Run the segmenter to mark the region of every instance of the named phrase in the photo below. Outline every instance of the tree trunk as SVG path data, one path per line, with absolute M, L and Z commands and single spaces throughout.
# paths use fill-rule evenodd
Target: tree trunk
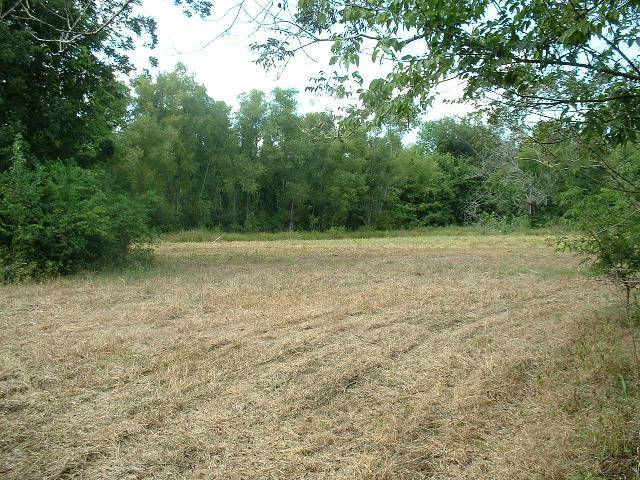
M 625 314 L 628 321 L 631 322 L 631 306 L 630 302 L 631 298 L 631 286 L 629 285 L 625 285 Z
M 232 212 L 231 224 L 234 228 L 237 223 L 237 194 L 235 186 L 232 190 L 231 197 L 231 214 Z
M 250 214 L 250 194 L 247 194 L 246 197 L 246 202 L 245 219 L 244 226 L 246 229 L 246 226 L 248 222 Z
M 290 232 L 293 231 L 294 223 L 293 215 L 294 213 L 294 203 L 293 198 L 290 203 L 290 213 L 289 226 L 289 230 Z
M 636 380 L 640 380 L 640 360 L 638 352 L 637 342 L 636 337 L 636 326 L 634 325 L 632 312 L 631 297 L 632 285 L 625 284 L 625 311 L 632 341 L 636 371 Z
M 207 164 L 204 174 L 203 178 L 199 195 L 200 200 L 201 199 L 205 189 L 206 183 L 207 178 L 211 163 L 212 163 L 212 159 L 211 157 L 209 161 Z
M 179 205 L 179 188 L 177 184 L 177 179 L 176 182 L 174 196 L 174 215 L 176 220 L 178 219 Z

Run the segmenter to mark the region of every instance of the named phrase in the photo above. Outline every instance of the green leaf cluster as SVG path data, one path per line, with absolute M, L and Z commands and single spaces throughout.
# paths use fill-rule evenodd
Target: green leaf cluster
M 148 224 L 148 210 L 142 201 L 134 201 L 122 194 L 109 191 L 107 178 L 101 172 L 87 170 L 74 165 L 59 162 L 30 166 L 23 153 L 21 143 L 18 139 L 14 144 L 10 168 L 0 175 L 0 280 L 7 282 L 42 278 L 75 272 L 82 268 L 92 268 L 116 265 L 123 262 L 134 245 L 141 245 L 150 241 L 152 237 Z

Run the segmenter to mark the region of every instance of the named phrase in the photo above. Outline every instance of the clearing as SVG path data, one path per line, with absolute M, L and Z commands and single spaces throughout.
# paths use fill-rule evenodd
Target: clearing
M 615 411 L 607 421 L 608 398 L 616 397 L 616 380 L 629 369 L 623 329 L 605 318 L 612 301 L 610 288 L 581 272 L 572 256 L 556 254 L 542 236 L 513 235 L 270 242 L 162 243 L 155 267 L 122 273 L 80 275 L 47 283 L 0 287 L 0 477 L 11 479 L 46 478 L 200 478 L 205 479 L 312 478 L 474 478 L 561 478 L 581 470 L 601 472 L 618 468 L 594 456 L 600 433 L 630 420 Z

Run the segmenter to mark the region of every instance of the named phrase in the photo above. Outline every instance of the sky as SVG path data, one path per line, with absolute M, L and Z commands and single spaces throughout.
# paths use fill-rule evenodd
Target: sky
M 235 109 L 238 105 L 237 96 L 256 88 L 268 92 L 276 87 L 297 89 L 299 93 L 299 109 L 301 113 L 330 109 L 335 111 L 344 103 L 325 95 L 304 92 L 310 78 L 322 70 L 329 70 L 329 54 L 327 45 L 308 51 L 308 55 L 297 55 L 284 69 L 267 71 L 261 66 L 254 63 L 256 54 L 250 51 L 250 44 L 258 39 L 252 35 L 253 26 L 246 23 L 236 24 L 229 35 L 216 39 L 217 35 L 229 24 L 230 18 L 219 18 L 238 1 L 228 0 L 217 0 L 212 17 L 206 20 L 186 17 L 168 0 L 143 0 L 142 13 L 155 17 L 157 21 L 158 45 L 153 51 L 142 47 L 137 48 L 132 57 L 139 73 L 146 67 L 154 73 L 171 70 L 177 62 L 182 62 L 195 76 L 198 82 L 205 85 L 210 96 L 216 100 L 223 100 Z M 424 114 L 425 119 L 436 119 L 445 116 L 462 115 L 474 109 L 468 104 L 445 104 L 442 100 L 457 98 L 462 91 L 457 83 L 449 83 L 441 89 L 432 108 Z M 383 69 L 373 64 L 360 64 L 367 80 L 383 75 Z M 147 58 L 151 55 L 159 59 L 158 69 L 151 69 Z

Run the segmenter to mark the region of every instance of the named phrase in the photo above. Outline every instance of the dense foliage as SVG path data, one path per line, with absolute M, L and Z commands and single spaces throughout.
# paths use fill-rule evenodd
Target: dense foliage
M 136 78 L 130 119 L 117 136 L 113 171 L 121 189 L 137 194 L 152 192 L 156 199 L 153 216 L 156 225 L 165 230 L 199 227 L 220 227 L 228 230 L 275 231 L 290 229 L 367 228 L 401 228 L 434 225 L 514 221 L 534 225 L 558 220 L 566 210 L 560 195 L 568 189 L 594 185 L 585 175 L 600 175 L 599 169 L 574 169 L 562 171 L 551 166 L 550 157 L 576 155 L 569 144 L 555 145 L 544 152 L 531 140 L 499 134 L 474 116 L 461 119 L 447 118 L 422 124 L 416 144 L 404 145 L 401 131 L 391 128 L 368 131 L 359 128 L 347 136 L 340 136 L 338 119 L 330 113 L 298 114 L 295 91 L 276 89 L 270 95 L 255 90 L 241 97 L 239 111 L 233 112 L 224 103 L 212 100 L 182 65 L 173 72 L 161 74 L 154 80 L 147 76 Z
M 124 192 L 116 193 L 107 182 L 109 175 L 100 171 L 110 169 L 114 151 L 114 131 L 124 123 L 130 93 L 118 77 L 131 71 L 128 53 L 135 47 L 134 39 L 139 38 L 152 47 L 156 41 L 154 20 L 136 13 L 140 0 L 81 1 L 65 0 L 16 0 L 0 3 L 0 170 L 2 189 L 0 200 L 0 277 L 8 280 L 70 272 L 85 266 L 119 262 L 133 243 L 147 238 L 146 216 L 138 201 Z M 210 4 L 205 0 L 173 0 L 188 14 L 208 15 Z M 28 155 L 11 148 L 17 138 Z
M 136 79 L 131 121 L 118 136 L 115 167 L 121 187 L 140 193 L 152 190 L 158 198 L 154 215 L 157 224 L 166 229 L 217 226 L 233 230 L 325 229 L 333 226 L 382 228 L 394 225 L 435 223 L 424 215 L 409 212 L 413 208 L 401 202 L 413 202 L 411 189 L 429 188 L 429 179 L 438 175 L 439 167 L 434 158 L 427 158 L 420 148 L 404 149 L 395 133 L 373 136 L 360 131 L 344 139 L 335 137 L 336 119 L 329 113 L 314 113 L 302 116 L 297 113 L 295 91 L 275 90 L 270 97 L 257 90 L 242 97 L 239 110 L 233 114 L 223 103 L 213 101 L 181 66 L 176 71 L 160 75 L 155 82 L 144 76 Z M 414 173 L 419 171 L 422 178 L 415 178 Z
M 119 264 L 130 251 L 132 245 L 149 242 L 151 238 L 147 220 L 148 212 L 143 202 L 130 200 L 126 195 L 111 192 L 102 173 L 58 162 L 30 167 L 21 149 L 20 143 L 16 142 L 13 149 L 12 163 L 8 171 L 0 174 L 0 281 L 15 281 L 30 278 L 40 278 L 77 271 L 81 268 Z

